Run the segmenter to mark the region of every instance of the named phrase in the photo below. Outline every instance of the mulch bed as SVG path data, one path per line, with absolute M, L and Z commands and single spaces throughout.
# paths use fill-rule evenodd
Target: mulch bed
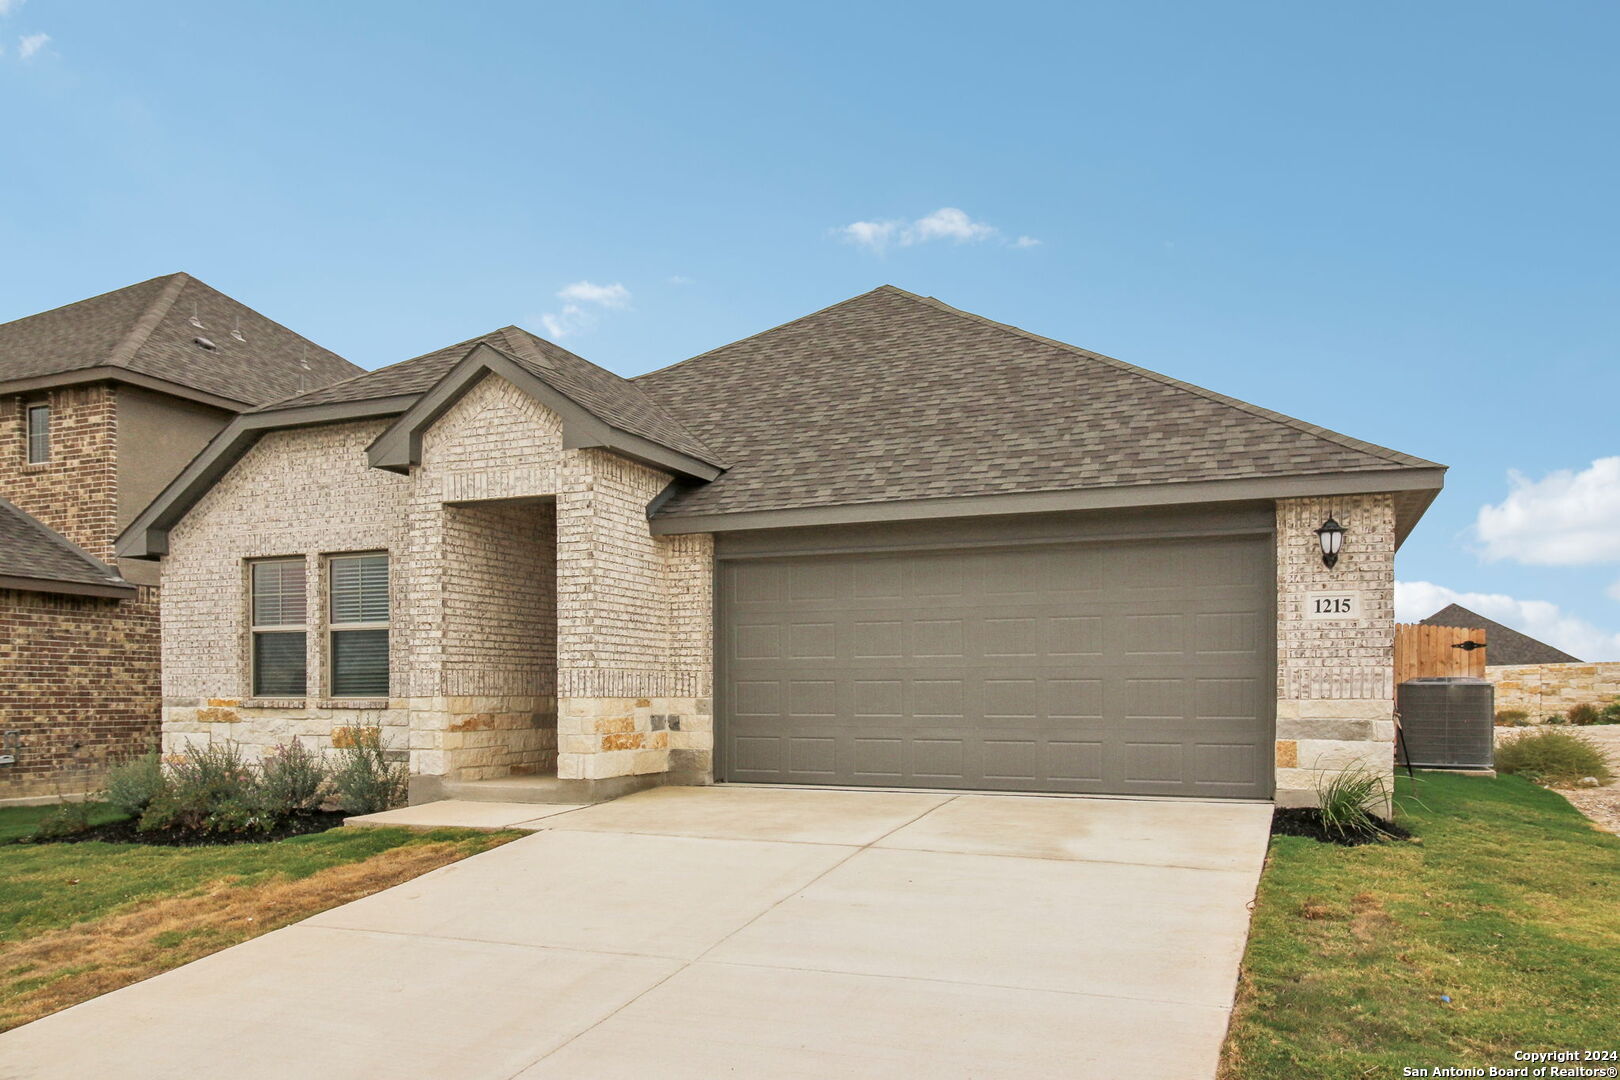
M 341 825 L 348 814 L 344 812 L 315 810 L 297 813 L 285 819 L 272 830 L 223 834 L 185 830 L 139 831 L 135 818 L 93 826 L 83 832 L 52 838 L 30 837 L 17 842 L 33 844 L 101 842 L 183 847 L 212 846 L 265 842 L 322 832 Z
M 1271 830 L 1272 835 L 1303 837 L 1325 843 L 1332 843 L 1344 846 L 1357 846 L 1392 839 L 1409 839 L 1414 835 L 1398 824 L 1386 821 L 1379 828 L 1345 836 L 1329 830 L 1324 826 L 1320 811 L 1315 808 L 1279 808 L 1274 811 Z

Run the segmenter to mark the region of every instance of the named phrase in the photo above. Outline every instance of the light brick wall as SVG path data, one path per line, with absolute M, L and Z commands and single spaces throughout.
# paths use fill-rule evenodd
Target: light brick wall
M 292 736 L 319 742 L 352 714 L 384 728 L 391 746 L 408 747 L 413 772 L 468 780 L 555 767 L 561 777 L 593 780 L 676 770 L 685 780 L 707 781 L 712 747 L 712 542 L 708 536 L 652 537 L 645 507 L 671 480 L 667 474 L 598 450 L 565 450 L 559 418 L 512 384 L 491 375 L 471 389 L 424 433 L 421 464 L 407 477 L 368 468 L 364 450 L 386 424 L 348 424 L 271 433 L 237 464 L 171 533 L 165 592 L 167 724 L 171 744 L 224 736 L 258 747 Z M 303 553 L 316 571 L 323 552 L 389 550 L 394 582 L 392 699 L 348 710 L 326 701 L 246 702 L 247 642 L 244 559 Z M 311 687 L 324 677 L 317 635 L 311 635 Z
M 1495 706 L 1497 710 L 1524 710 L 1533 722 L 1540 722 L 1549 716 L 1562 715 L 1575 705 L 1590 704 L 1600 708 L 1620 699 L 1620 662 L 1520 665 L 1488 665 L 1485 676 L 1495 686 Z
M 1394 507 L 1391 495 L 1279 500 L 1277 504 L 1277 665 L 1276 798 L 1279 805 L 1312 805 L 1323 774 L 1348 766 L 1361 765 L 1393 780 Z M 1324 592 L 1360 594 L 1361 618 L 1317 621 L 1305 618 L 1311 596 Z M 1338 564 L 1331 569 L 1324 566 L 1315 530 L 1331 513 L 1347 530 Z

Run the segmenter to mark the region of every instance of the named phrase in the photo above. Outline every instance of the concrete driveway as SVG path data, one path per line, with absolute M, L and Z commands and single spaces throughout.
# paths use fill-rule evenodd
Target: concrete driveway
M 0 1078 L 124 1078 L 229 1075 L 239 1078 L 647 1078 L 1004 1077 L 1189 1078 L 1214 1076 L 1267 839 L 1270 807 L 1261 805 L 720 787 L 657 789 L 593 807 L 551 814 L 534 835 L 0 1036 Z

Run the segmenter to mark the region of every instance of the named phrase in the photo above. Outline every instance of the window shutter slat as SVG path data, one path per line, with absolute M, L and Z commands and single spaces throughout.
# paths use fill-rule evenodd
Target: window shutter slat
M 306 635 L 303 631 L 257 632 L 253 636 L 254 660 L 254 695 L 261 697 L 302 697 L 306 691 Z
M 253 624 L 259 626 L 304 625 L 307 613 L 306 582 L 305 565 L 302 560 L 280 560 L 252 564 L 253 596 Z
M 331 622 L 335 624 L 377 622 L 385 622 L 389 620 L 388 555 L 378 555 L 334 557 L 330 562 Z
M 333 631 L 331 636 L 332 678 L 332 693 L 338 697 L 387 697 L 389 692 L 389 632 L 384 629 Z

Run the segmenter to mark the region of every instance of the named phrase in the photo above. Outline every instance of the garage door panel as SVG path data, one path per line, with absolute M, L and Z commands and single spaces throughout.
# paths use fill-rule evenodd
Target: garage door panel
M 720 590 L 721 681 L 719 742 L 722 779 L 753 781 L 1252 797 L 1270 795 L 1272 581 L 1268 543 L 1253 538 L 896 554 L 812 556 L 722 563 Z

